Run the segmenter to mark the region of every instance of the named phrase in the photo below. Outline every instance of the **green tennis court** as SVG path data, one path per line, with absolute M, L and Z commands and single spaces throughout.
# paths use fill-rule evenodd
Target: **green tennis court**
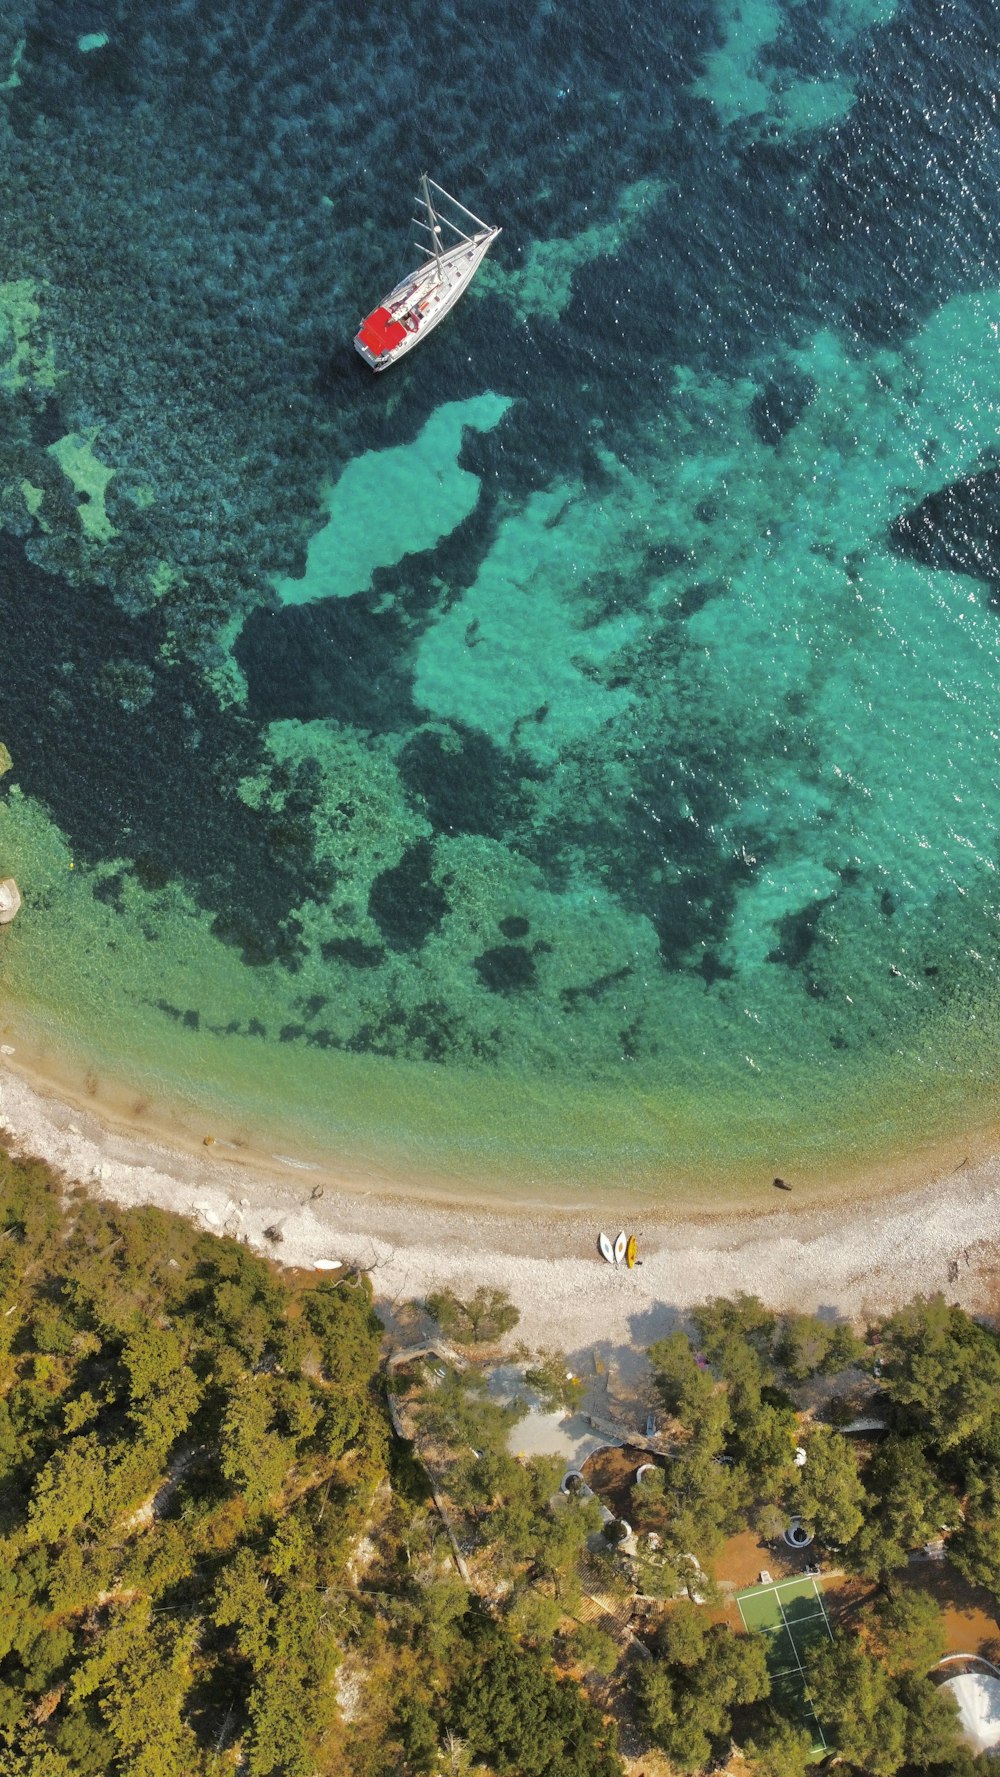
M 833 1639 L 819 1581 L 813 1575 L 756 1586 L 736 1594 L 744 1628 L 749 1632 L 764 1634 L 767 1640 L 766 1659 L 772 1683 L 772 1697 L 778 1706 L 787 1712 L 797 1714 L 814 1735 L 817 1750 L 825 1750 L 827 1743 L 812 1707 L 805 1676 L 808 1655 L 814 1647 Z

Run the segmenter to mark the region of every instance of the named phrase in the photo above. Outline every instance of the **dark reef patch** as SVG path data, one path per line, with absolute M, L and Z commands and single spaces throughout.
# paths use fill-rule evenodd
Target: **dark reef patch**
M 432 877 L 433 847 L 431 840 L 421 838 L 407 849 L 398 864 L 380 873 L 373 881 L 369 897 L 368 910 L 391 949 L 404 952 L 419 949 L 440 924 L 448 908 L 447 896 Z
M 415 719 L 410 693 L 411 677 L 405 665 L 407 630 L 398 608 L 381 609 L 374 593 L 347 598 L 331 598 L 307 604 L 257 608 L 247 619 L 233 653 L 248 682 L 248 714 L 259 724 L 290 718 L 307 721 L 328 717 L 375 732 L 406 726 Z
M 849 115 L 825 143 L 815 171 L 801 246 L 815 255 L 809 270 L 813 313 L 822 308 L 870 341 L 896 340 L 920 323 L 934 307 L 958 291 L 993 287 L 996 276 L 996 193 L 1000 185 L 1000 132 L 996 129 L 994 96 L 1000 88 L 1000 48 L 993 0 L 908 0 L 857 53 L 857 98 Z M 956 132 L 956 120 L 963 115 L 983 120 L 974 153 L 968 132 Z
M 205 908 L 220 909 L 219 931 L 260 962 L 294 954 L 295 942 L 284 921 L 308 884 L 318 893 L 327 885 L 324 871 L 312 875 L 311 852 L 302 845 L 286 856 L 270 842 L 269 816 L 249 809 L 235 794 L 235 781 L 256 762 L 255 733 L 237 718 L 224 715 L 196 672 L 184 663 L 165 668 L 158 653 L 164 632 L 154 618 L 135 623 L 123 613 L 106 587 L 81 586 L 37 566 L 20 540 L 0 532 L 0 624 L 18 646 L 0 651 L 0 700 L 6 741 L 16 761 L 18 782 L 47 807 L 81 861 L 94 864 L 105 858 L 136 858 L 139 881 L 156 888 L 173 879 L 186 883 Z M 138 707 L 100 693 L 109 657 L 135 673 L 151 694 Z M 103 898 L 121 897 L 121 882 L 113 879 L 96 889 Z
M 832 903 L 834 897 L 824 897 L 784 917 L 778 924 L 778 944 L 769 952 L 767 960 L 772 963 L 781 964 L 793 969 L 801 967 L 810 957 L 819 936 L 819 922 L 824 912 Z M 814 984 L 810 984 L 810 991 L 820 992 Z
M 1000 604 L 1000 469 L 990 468 L 958 480 L 932 494 L 893 523 L 890 534 L 893 545 L 902 555 L 929 567 L 967 574 L 990 585 L 992 603 Z
M 816 393 L 816 384 L 812 378 L 790 367 L 783 370 L 779 378 L 771 379 L 753 398 L 750 408 L 750 419 L 759 440 L 765 444 L 775 446 L 794 428 Z
M 499 930 L 504 937 L 511 940 L 526 937 L 530 929 L 530 921 L 524 916 L 513 915 L 503 918 L 499 923 Z
M 349 1051 L 357 1053 L 371 1052 L 392 1058 L 403 1057 L 441 1063 L 458 1053 L 470 1054 L 481 1061 L 494 1059 L 495 1047 L 492 1041 L 471 1031 L 444 1001 L 429 998 L 408 1013 L 397 1006 L 364 1022 L 343 1046 Z
M 385 961 L 386 952 L 382 946 L 369 944 L 356 937 L 327 940 L 321 944 L 321 953 L 324 961 L 342 961 L 357 969 L 369 970 L 377 968 Z
M 501 839 L 526 818 L 520 787 L 521 775 L 540 776 L 525 757 L 513 761 L 486 735 L 455 722 L 446 729 L 420 728 L 409 737 L 398 757 L 398 770 L 411 798 L 426 814 L 436 832 L 477 834 Z
M 631 965 L 625 965 L 620 968 L 609 972 L 582 986 L 573 986 L 562 989 L 560 993 L 560 1000 L 567 1011 L 574 1011 L 585 1002 L 592 1002 L 600 999 L 612 988 L 628 978 L 632 972 Z
M 520 945 L 509 944 L 490 948 L 474 959 L 474 965 L 481 981 L 491 992 L 505 994 L 522 991 L 535 985 L 537 974 L 534 958 L 531 951 Z
M 695 971 L 704 980 L 706 992 L 717 982 L 732 979 L 736 971 L 732 967 L 721 962 L 714 953 L 706 949 L 701 958 Z
M 656 929 L 663 966 L 676 971 L 690 970 L 692 954 L 718 950 L 724 945 L 737 892 L 767 863 L 773 845 L 763 833 L 747 831 L 741 852 L 720 853 L 716 831 L 726 822 L 732 788 L 741 784 L 748 763 L 739 748 L 709 750 L 701 737 L 686 735 L 683 759 L 662 748 L 648 748 L 630 762 L 633 794 L 616 802 L 613 814 L 597 815 L 591 801 L 589 822 L 577 824 L 570 812 L 574 798 L 567 796 L 562 820 L 546 835 L 548 851 L 539 845 L 535 854 L 551 880 L 556 880 L 561 851 L 566 847 L 582 847 L 620 903 L 648 918 Z M 662 658 L 672 667 L 677 657 L 676 642 L 668 636 L 664 655 L 647 646 L 645 670 L 659 672 Z

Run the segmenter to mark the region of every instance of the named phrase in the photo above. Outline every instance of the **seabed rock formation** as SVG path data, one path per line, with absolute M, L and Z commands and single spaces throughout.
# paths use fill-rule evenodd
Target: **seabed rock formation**
M 22 904 L 19 890 L 15 881 L 11 876 L 0 880 L 0 925 L 11 923 L 16 916 Z

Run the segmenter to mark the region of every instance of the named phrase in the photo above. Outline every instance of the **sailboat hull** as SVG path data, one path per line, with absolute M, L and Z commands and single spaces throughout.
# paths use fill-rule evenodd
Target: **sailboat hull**
M 463 294 L 501 229 L 484 230 L 406 276 L 363 321 L 354 340 L 355 350 L 374 371 L 381 372 L 410 351 L 442 320 Z

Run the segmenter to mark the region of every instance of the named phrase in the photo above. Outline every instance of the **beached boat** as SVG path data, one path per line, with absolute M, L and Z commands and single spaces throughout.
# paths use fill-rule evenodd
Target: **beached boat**
M 636 1262 L 637 1252 L 637 1244 L 635 1236 L 631 1235 L 628 1240 L 626 1250 L 626 1262 L 629 1269 L 633 1268 Z
M 598 1238 L 598 1243 L 599 1249 L 604 1259 L 611 1264 L 615 1263 L 615 1253 L 613 1244 L 607 1235 L 602 1231 Z
M 619 1264 L 624 1260 L 626 1253 L 627 1239 L 623 1230 L 619 1234 L 614 1244 L 614 1261 Z
M 354 341 L 356 350 L 374 371 L 382 371 L 408 352 L 440 322 L 462 295 L 501 230 L 486 224 L 425 174 L 421 176 L 419 200 L 427 216 L 412 219 L 429 237 L 429 244 L 419 241 L 415 244 L 425 256 L 425 263 L 402 279 L 361 324 Z M 475 229 L 468 234 L 449 210 L 436 205 L 431 191 Z M 445 245 L 444 229 L 459 237 L 451 246 Z

